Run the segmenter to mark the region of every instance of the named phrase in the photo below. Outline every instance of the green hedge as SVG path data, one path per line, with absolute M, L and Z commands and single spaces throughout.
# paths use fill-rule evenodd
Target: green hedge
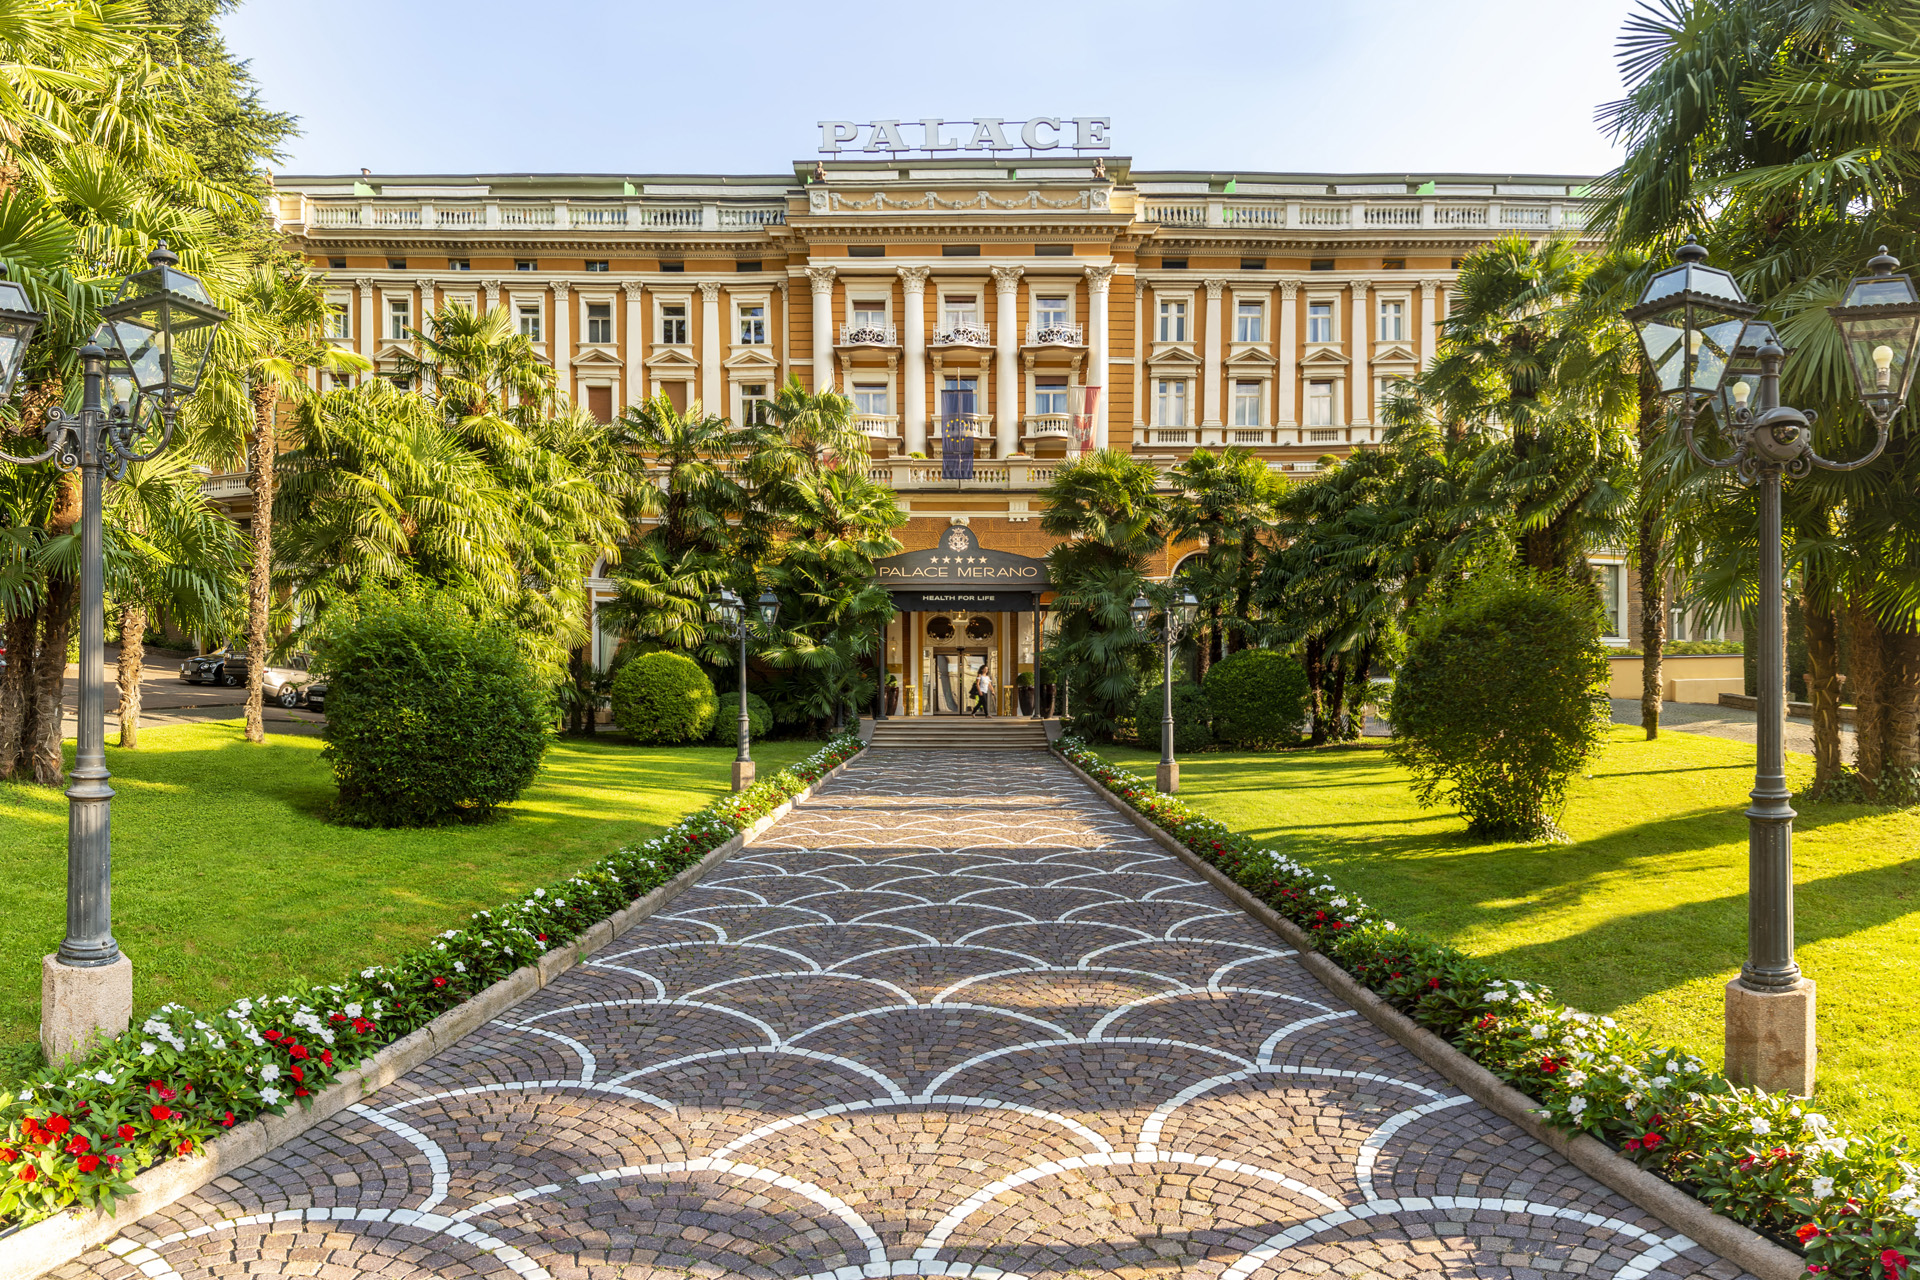
M 1261 748 L 1290 744 L 1297 739 L 1305 716 L 1309 693 L 1308 679 L 1300 662 L 1277 650 L 1247 649 L 1229 656 L 1209 668 L 1203 683 L 1213 715 L 1213 733 L 1221 742 L 1240 747 Z
M 739 708 L 737 690 L 717 695 L 717 709 L 707 740 L 718 745 L 733 746 L 737 741 Z M 773 730 L 774 716 L 768 703 L 759 695 L 749 691 L 747 697 L 750 737 L 756 742 Z
M 712 682 L 698 664 L 684 655 L 669 651 L 659 651 L 638 656 L 625 664 L 613 682 L 610 698 L 615 722 L 636 742 L 651 745 L 668 745 L 698 742 L 711 731 L 717 710 L 717 701 Z
M 339 790 L 334 815 L 347 825 L 385 827 L 427 826 L 484 816 L 519 796 L 535 777 L 549 739 L 551 708 L 508 630 L 472 619 L 453 599 L 428 589 L 394 592 L 374 588 L 331 609 L 314 638 L 318 669 L 328 684 L 325 758 L 331 764 Z
M 1208 724 L 1212 715 L 1208 697 L 1200 684 L 1177 680 L 1173 686 L 1174 750 L 1179 753 L 1198 751 L 1214 745 L 1214 736 Z M 1134 722 L 1135 738 L 1145 749 L 1159 749 L 1164 708 L 1163 685 L 1156 684 L 1141 690 L 1134 702 Z

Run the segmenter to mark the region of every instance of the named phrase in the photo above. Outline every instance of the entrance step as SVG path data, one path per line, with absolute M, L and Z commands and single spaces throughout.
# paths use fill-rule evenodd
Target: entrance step
M 879 749 L 944 750 L 1046 750 L 1047 736 L 1043 721 L 1013 718 L 957 717 L 904 717 L 872 723 L 870 746 Z

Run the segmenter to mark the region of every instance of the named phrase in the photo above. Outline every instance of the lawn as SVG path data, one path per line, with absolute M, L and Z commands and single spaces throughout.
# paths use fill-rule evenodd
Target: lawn
M 114 790 L 114 931 L 135 966 L 135 1018 L 169 1000 L 206 1008 L 295 979 L 326 980 L 392 957 L 439 931 L 663 828 L 728 789 L 732 747 L 642 748 L 617 737 L 556 739 L 532 788 L 498 821 L 447 829 L 373 832 L 330 825 L 323 818 L 334 788 L 317 736 L 275 735 L 263 747 L 246 744 L 238 721 L 142 730 L 139 751 L 107 750 Z M 0 783 L 0 1077 L 29 1060 L 38 1031 L 40 957 L 56 949 L 64 931 L 66 800 L 57 791 Z M 820 749 L 817 741 L 756 743 L 753 753 L 763 777 Z
M 1515 977 L 1547 983 L 1568 1003 L 1645 1027 L 1717 1066 L 1722 1058 L 1723 988 L 1745 955 L 1746 795 L 1752 780 L 1752 746 L 1671 730 L 1652 743 L 1623 727 L 1616 729 L 1590 777 L 1578 782 L 1563 822 L 1573 844 L 1533 846 L 1471 840 L 1453 813 L 1419 808 L 1402 773 L 1376 743 L 1277 754 L 1201 753 L 1181 759 L 1181 796 L 1233 827 L 1330 874 L 1405 926 L 1451 941 Z M 1910 1078 L 1920 1021 L 1920 811 L 1885 811 L 1862 806 L 1810 805 L 1795 823 L 1798 961 L 1818 986 L 1820 1109 L 1857 1124 L 1891 1120 L 1920 1135 L 1920 1097 Z M 1105 756 L 1150 778 L 1158 754 L 1111 747 Z M 1788 755 L 1789 784 L 1801 787 L 1811 775 L 1811 757 Z

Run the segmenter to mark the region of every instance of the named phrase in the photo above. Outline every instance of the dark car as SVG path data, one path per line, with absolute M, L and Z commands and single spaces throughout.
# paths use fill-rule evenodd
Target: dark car
M 232 654 L 230 645 L 188 658 L 181 663 L 178 677 L 186 683 L 234 686 L 240 682 L 240 676 L 228 674 L 228 661 Z
M 318 712 L 324 712 L 328 685 L 322 682 L 306 686 L 304 690 L 304 704 L 307 709 Z

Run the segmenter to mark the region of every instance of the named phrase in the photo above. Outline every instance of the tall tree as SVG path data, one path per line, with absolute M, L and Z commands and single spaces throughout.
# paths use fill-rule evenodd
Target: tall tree
M 1208 625 L 1207 640 L 1201 651 L 1202 668 L 1247 645 L 1247 621 L 1260 549 L 1259 535 L 1272 522 L 1274 505 L 1286 484 L 1251 452 L 1231 446 L 1219 454 L 1201 447 L 1167 472 L 1175 491 L 1167 505 L 1168 541 L 1175 544 L 1196 540 L 1204 544 L 1201 573 L 1189 575 L 1201 588 Z

